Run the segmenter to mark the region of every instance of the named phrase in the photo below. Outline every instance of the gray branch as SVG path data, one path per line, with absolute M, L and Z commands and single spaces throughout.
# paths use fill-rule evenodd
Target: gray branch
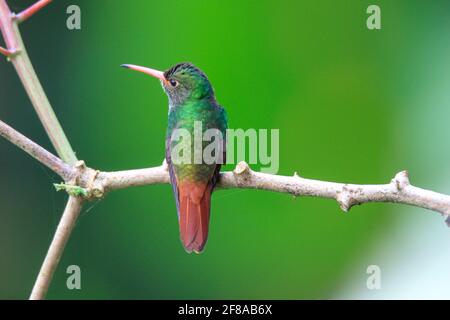
M 404 171 L 397 173 L 389 184 L 372 184 L 364 185 L 340 183 L 301 178 L 296 173 L 292 176 L 285 176 L 262 173 L 251 170 L 247 163 L 241 161 L 232 172 L 222 172 L 218 187 L 224 189 L 234 188 L 255 189 L 286 193 L 296 196 L 309 196 L 334 199 L 338 202 L 342 210 L 347 212 L 352 206 L 370 202 L 385 202 L 400 203 L 420 207 L 441 213 L 449 223 L 450 207 L 450 196 L 432 191 L 416 187 L 410 184 L 408 173 Z M 104 190 L 111 190 L 143 185 L 169 183 L 168 172 L 165 163 L 161 166 L 147 169 L 112 172 L 99 172 L 97 183 L 101 184 Z
M 30 296 L 30 300 L 39 300 L 44 299 L 47 292 L 54 273 L 64 250 L 66 244 L 76 223 L 82 208 L 83 199 L 70 196 L 65 209 L 47 253 L 42 265 Z
M 60 159 L 17 131 L 0 120 L 0 135 L 14 144 L 33 157 L 53 171 L 59 175 L 65 180 L 69 180 L 73 173 L 73 168 L 69 165 L 64 162 Z
M 310 196 L 334 199 L 338 202 L 342 210 L 348 211 L 352 206 L 370 202 L 387 202 L 407 204 L 432 210 L 440 213 L 450 221 L 450 196 L 410 185 L 407 171 L 401 171 L 387 184 L 370 184 L 364 185 L 340 183 L 301 178 L 296 172 L 293 176 L 274 175 L 252 171 L 246 162 L 240 162 L 232 172 L 222 172 L 217 188 L 236 188 L 265 190 L 290 194 L 296 196 Z M 87 167 L 83 161 L 78 161 L 74 166 L 70 166 L 43 148 L 0 121 L 0 134 L 61 176 L 69 186 L 81 187 L 86 192 L 80 193 L 86 198 L 101 198 L 108 192 L 113 190 L 145 185 L 170 183 L 166 162 L 160 166 L 151 168 L 110 172 L 104 172 Z

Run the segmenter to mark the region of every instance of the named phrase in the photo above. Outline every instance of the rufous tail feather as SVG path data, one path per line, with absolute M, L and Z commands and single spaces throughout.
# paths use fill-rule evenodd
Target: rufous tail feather
M 179 206 L 179 219 L 180 235 L 183 246 L 188 253 L 194 252 L 199 253 L 202 251 L 206 243 L 208 237 L 208 233 L 210 216 L 210 207 L 212 187 L 208 182 L 182 182 L 178 184 Z

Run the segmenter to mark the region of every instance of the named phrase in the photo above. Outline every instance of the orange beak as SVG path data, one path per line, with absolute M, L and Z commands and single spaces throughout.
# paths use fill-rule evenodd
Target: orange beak
M 167 81 L 165 77 L 164 76 L 164 72 L 153 69 L 135 65 L 129 64 L 124 64 L 120 66 L 125 68 L 130 69 L 144 73 L 159 79 L 166 82 Z

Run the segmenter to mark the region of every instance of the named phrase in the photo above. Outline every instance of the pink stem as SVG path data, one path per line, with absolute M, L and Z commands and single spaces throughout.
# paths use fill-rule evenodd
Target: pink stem
M 49 4 L 52 0 L 39 0 L 39 1 L 32 5 L 28 8 L 24 10 L 15 16 L 18 21 L 21 22 L 25 21 L 26 20 L 44 7 Z
M 8 50 L 2 47 L 0 47 L 0 54 L 1 54 L 8 57 L 9 56 L 11 55 L 11 51 Z

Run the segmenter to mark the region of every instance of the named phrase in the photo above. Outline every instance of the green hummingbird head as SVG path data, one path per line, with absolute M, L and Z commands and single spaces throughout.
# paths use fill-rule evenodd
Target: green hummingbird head
M 190 63 L 185 62 L 177 64 L 164 72 L 144 67 L 132 65 L 121 65 L 124 67 L 148 74 L 159 79 L 169 99 L 169 107 L 175 107 L 191 101 L 214 98 L 214 94 L 213 89 L 205 73 Z

